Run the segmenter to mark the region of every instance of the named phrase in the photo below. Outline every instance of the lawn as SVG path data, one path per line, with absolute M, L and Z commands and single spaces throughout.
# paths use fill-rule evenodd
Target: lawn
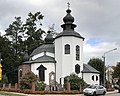
M 0 91 L 0 95 L 11 96 L 25 96 L 27 95 L 17 94 L 19 93 L 8 92 Z

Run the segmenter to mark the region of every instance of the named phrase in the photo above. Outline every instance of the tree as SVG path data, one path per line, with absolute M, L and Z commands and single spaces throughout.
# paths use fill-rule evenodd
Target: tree
M 75 74 L 70 74 L 70 76 L 66 76 L 64 80 L 64 85 L 65 89 L 67 86 L 67 82 L 71 82 L 70 83 L 71 90 L 79 90 L 80 89 L 80 85 L 84 85 L 85 84 L 84 80 L 79 77 Z
M 113 74 L 113 78 L 119 78 L 119 84 L 120 82 L 120 62 L 118 62 L 114 70 Z
M 98 71 L 100 72 L 100 83 L 103 84 L 104 80 L 103 76 L 104 78 L 104 63 L 101 59 L 97 58 L 93 58 L 89 60 L 88 63 L 88 64 L 94 68 Z
M 26 49 L 26 45 L 27 47 L 30 55 L 32 51 L 42 43 L 43 43 L 42 36 L 43 33 L 46 33 L 39 27 L 42 25 L 40 21 L 43 19 L 43 15 L 39 12 L 34 13 L 36 14 L 29 13 L 25 23 L 23 21 L 22 23 L 21 17 L 15 17 L 15 19 L 9 26 L 5 31 L 7 33 L 3 36 L 5 37 L 0 37 L 0 45 L 1 43 L 0 50 L 1 54 L 2 52 L 2 56 L 3 62 L 2 60 L 3 68 L 3 74 L 6 74 L 7 77 L 9 82 L 17 82 L 18 66 L 18 65 L 22 63 L 23 59 L 23 54 Z
M 15 66 L 14 63 L 16 59 L 15 60 L 14 54 L 14 50 L 11 46 L 11 42 L 5 37 L 4 36 L 0 36 L 0 49 L 2 61 L 1 60 L 2 68 L 2 74 L 5 75 L 5 73 L 8 78 L 9 82 L 17 82 L 16 78 L 17 80 L 17 73 L 14 71 L 17 69 L 13 66 Z
M 25 45 L 27 45 L 29 54 L 37 47 L 42 43 L 43 43 L 42 35 L 45 33 L 39 26 L 43 25 L 41 24 L 41 20 L 42 20 L 44 16 L 39 12 L 37 12 L 34 14 L 31 13 L 31 11 L 28 15 L 28 18 L 26 19 L 26 23 L 23 25 L 25 33 L 27 38 L 26 39 L 28 40 L 25 41 Z
M 21 51 L 22 47 L 21 49 L 22 46 L 21 46 L 23 35 L 23 28 L 22 24 L 21 17 L 15 17 L 15 21 L 13 21 L 13 23 L 9 25 L 9 27 L 4 31 L 6 32 L 5 36 L 11 39 L 8 39 L 11 41 L 12 47 L 13 47 L 15 51 L 13 52 L 15 52 L 15 56 L 16 56 L 21 53 L 22 49 Z

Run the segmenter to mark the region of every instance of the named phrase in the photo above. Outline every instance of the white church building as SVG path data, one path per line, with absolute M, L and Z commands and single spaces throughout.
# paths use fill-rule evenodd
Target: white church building
M 48 85 L 52 85 L 55 81 L 59 84 L 63 84 L 64 82 L 64 77 L 70 75 L 71 73 L 75 73 L 76 74 L 80 77 L 88 84 L 99 84 L 99 71 L 96 70 L 89 65 L 85 64 L 83 64 L 83 45 L 84 37 L 83 37 L 77 32 L 75 30 L 76 25 L 72 23 L 74 23 L 74 17 L 71 16 L 71 11 L 69 8 L 66 10 L 67 14 L 63 19 L 64 24 L 61 25 L 63 31 L 59 33 L 58 34 L 54 39 L 52 36 L 51 31 L 48 31 L 48 33 L 45 39 L 44 38 L 45 43 L 41 45 L 33 51 L 31 55 L 29 57 L 27 53 L 25 54 L 24 58 L 26 61 L 21 64 L 18 69 L 18 80 L 20 80 L 20 77 L 24 75 L 28 72 L 31 71 L 40 78 L 40 80 L 45 82 Z

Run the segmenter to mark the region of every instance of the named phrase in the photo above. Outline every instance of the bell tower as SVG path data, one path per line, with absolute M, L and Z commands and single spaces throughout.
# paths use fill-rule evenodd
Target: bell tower
M 72 73 L 78 74 L 79 77 L 82 77 L 82 73 L 81 72 L 83 69 L 83 60 L 82 62 L 83 56 L 83 45 L 84 37 L 83 37 L 78 33 L 74 30 L 76 26 L 77 25 L 73 24 L 74 22 L 74 18 L 71 14 L 70 5 L 68 2 L 68 9 L 66 11 L 67 15 L 63 18 L 64 25 L 63 23 L 61 26 L 63 30 L 63 31 L 58 34 L 55 39 L 55 60 L 57 61 L 56 64 L 56 78 L 57 82 L 60 82 L 61 78 L 65 78 L 63 77 L 70 75 Z

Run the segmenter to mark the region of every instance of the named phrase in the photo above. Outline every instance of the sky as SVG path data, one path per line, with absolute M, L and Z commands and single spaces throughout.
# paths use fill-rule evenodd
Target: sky
M 70 3 L 71 15 L 75 18 L 75 22 L 73 23 L 77 25 L 75 29 L 79 34 L 85 38 L 84 42 L 83 51 L 84 56 L 83 58 L 83 62 L 86 63 L 91 59 L 89 58 L 99 58 L 101 59 L 105 52 L 109 51 L 111 52 L 105 54 L 106 61 L 106 65 L 113 66 L 111 65 L 115 66 L 118 62 L 120 62 L 120 16 L 120 0 L 0 0 L 0 31 L 2 35 L 4 34 L 4 30 L 15 20 L 14 17 L 20 16 L 24 22 L 27 17 L 28 13 L 30 12 L 34 13 L 40 11 L 44 16 L 43 20 L 42 21 L 42 29 L 46 31 L 49 29 L 49 26 L 55 25 L 54 28 L 58 33 L 62 31 L 62 28 L 60 27 L 63 23 L 63 18 L 66 14 L 67 6 L 68 1 Z M 113 48 L 117 48 L 117 50 L 111 51 L 109 50 L 115 49 Z

